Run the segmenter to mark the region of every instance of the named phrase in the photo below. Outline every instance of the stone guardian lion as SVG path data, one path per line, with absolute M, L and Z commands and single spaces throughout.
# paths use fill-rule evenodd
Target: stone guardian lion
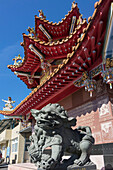
M 76 125 L 76 119 L 72 117 L 68 117 L 67 115 L 67 111 L 65 111 L 63 107 L 58 104 L 48 104 L 40 110 L 38 110 L 32 109 L 31 112 L 36 121 L 36 123 L 34 127 L 34 131 L 30 137 L 30 139 L 32 143 L 30 147 L 28 149 L 30 155 L 31 161 L 37 164 L 38 169 L 55 170 L 60 168 L 64 170 L 65 168 L 66 170 L 69 165 L 75 164 L 78 166 L 82 166 L 87 164 L 87 165 L 91 163 L 89 156 L 90 156 L 90 152 L 91 148 L 94 143 L 94 139 L 92 135 L 90 127 L 86 126 L 80 126 L 77 128 L 73 130 L 72 127 Z M 62 156 L 64 155 L 64 151 L 70 153 L 71 157 L 67 160 L 62 160 Z M 50 147 L 51 153 L 49 154 L 45 154 L 46 148 Z

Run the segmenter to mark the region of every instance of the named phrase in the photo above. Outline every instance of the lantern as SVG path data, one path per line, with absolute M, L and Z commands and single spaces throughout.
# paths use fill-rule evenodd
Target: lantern
M 110 85 L 110 89 L 112 89 L 113 77 L 113 59 L 107 58 L 106 61 L 105 68 L 102 73 L 103 80 L 107 83 L 105 84 L 109 84 Z
M 84 82 L 85 87 L 85 91 L 88 91 L 90 93 L 90 97 L 92 97 L 92 93 L 96 88 L 96 81 L 93 79 L 86 79 Z

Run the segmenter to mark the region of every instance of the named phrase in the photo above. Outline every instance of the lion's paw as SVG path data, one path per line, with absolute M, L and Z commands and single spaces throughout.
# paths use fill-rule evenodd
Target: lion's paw
M 81 160 L 77 159 L 73 162 L 77 165 L 82 166 L 83 164 L 83 162 Z
M 74 163 L 79 166 L 83 166 L 84 165 L 90 161 L 88 156 L 86 154 L 82 154 L 80 158 L 75 160 Z

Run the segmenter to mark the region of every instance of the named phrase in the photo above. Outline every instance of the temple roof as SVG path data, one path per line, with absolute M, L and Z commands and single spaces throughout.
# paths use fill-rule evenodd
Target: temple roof
M 23 35 L 24 42 L 22 44 L 24 47 L 24 52 L 25 56 L 23 60 L 20 64 L 16 65 L 8 65 L 8 68 L 12 69 L 10 70 L 14 72 L 15 72 L 20 79 L 26 84 L 28 88 L 33 88 L 37 86 L 39 84 L 40 78 L 37 77 L 37 75 L 39 76 L 42 70 L 41 67 L 41 63 L 39 57 L 30 50 L 29 47 L 31 44 L 41 53 L 42 57 L 44 57 L 45 62 L 49 62 L 51 64 L 54 60 L 63 59 L 67 57 L 67 54 L 72 52 L 72 47 L 76 45 L 78 42 L 79 36 L 80 38 L 83 34 L 84 27 L 85 29 L 87 25 L 85 18 L 82 23 L 78 26 L 72 34 L 64 39 L 60 42 L 59 41 L 55 42 L 50 42 L 46 43 L 31 37 L 31 36 L 24 34 Z M 33 83 L 30 83 L 30 82 L 28 77 L 31 75 Z M 32 76 L 34 73 L 35 75 L 35 77 Z M 27 75 L 25 74 L 26 72 L 28 76 L 25 76 Z M 17 72 L 19 73 L 16 73 Z
M 47 37 L 43 34 L 39 27 L 39 25 L 43 25 L 44 27 L 50 35 L 54 41 L 56 39 L 66 38 L 64 37 L 69 36 L 69 31 L 73 15 L 74 16 L 76 16 L 76 22 L 77 20 L 81 14 L 80 13 L 78 7 L 76 2 L 76 5 L 73 1 L 72 6 L 71 10 L 68 13 L 68 14 L 64 16 L 66 17 L 61 20 L 63 21 L 60 21 L 57 23 L 50 22 L 44 18 L 43 18 L 36 16 L 35 17 L 35 31 L 38 36 L 39 39 L 47 42 L 48 41 Z M 74 28 L 76 27 L 76 23 L 74 27 Z
M 40 51 L 40 52 L 44 54 L 45 60 L 53 59 L 57 59 L 62 58 L 62 57 L 62 55 L 66 56 L 64 57 L 63 58 L 66 58 L 67 54 L 71 52 L 72 52 L 72 47 L 79 42 L 78 41 L 78 40 L 83 32 L 84 28 L 86 28 L 87 24 L 85 19 L 83 22 L 83 23 L 76 28 L 73 34 L 72 34 L 65 39 L 63 39 L 60 43 L 59 41 L 50 43 L 51 42 L 46 43 L 43 41 L 37 40 L 25 34 L 23 34 L 23 38 L 24 40 L 23 44 L 25 53 L 25 55 L 24 59 L 22 63 L 18 65 L 8 65 L 8 69 L 9 68 L 13 71 L 23 71 L 27 72 L 28 70 L 28 68 L 24 66 L 28 60 L 30 54 L 32 56 L 31 59 L 34 58 L 35 60 L 35 62 L 31 64 L 37 65 L 39 62 L 39 58 L 34 55 L 34 53 L 30 50 L 29 49 L 29 45 L 32 44 L 37 47 Z M 30 68 L 29 71 L 32 71 L 32 68 Z M 62 53 L 61 51 L 62 49 Z
M 92 16 L 88 20 L 89 22 L 85 30 L 83 35 L 78 39 L 78 43 L 72 48 L 72 52 L 68 54 L 67 53 L 67 58 L 63 60 L 62 64 L 59 64 L 57 68 L 42 82 L 12 111 L 8 112 L 4 111 L 0 111 L 1 114 L 10 115 L 25 115 L 29 113 L 31 109 L 40 109 L 44 106 L 49 103 L 53 103 L 57 102 L 61 100 L 70 94 L 71 94 L 79 89 L 79 88 L 74 86 L 74 82 L 79 79 L 84 71 L 90 71 L 100 64 L 102 63 L 102 51 L 104 40 L 106 29 L 108 12 L 109 10 L 110 4 L 113 0 L 101 0 L 95 4 L 95 10 Z

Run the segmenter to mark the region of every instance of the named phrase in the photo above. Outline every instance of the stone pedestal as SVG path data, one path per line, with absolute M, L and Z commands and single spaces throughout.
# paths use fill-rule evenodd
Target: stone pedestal
M 29 163 L 19 163 L 21 164 L 16 164 L 8 165 L 8 170 L 37 170 L 37 166 L 36 168 L 35 164 Z
M 89 165 L 83 166 L 71 165 L 72 166 L 68 166 L 67 170 L 96 170 L 96 165 Z

